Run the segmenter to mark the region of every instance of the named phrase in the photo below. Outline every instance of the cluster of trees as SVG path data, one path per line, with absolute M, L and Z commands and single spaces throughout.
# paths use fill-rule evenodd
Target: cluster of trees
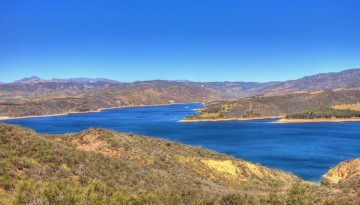
M 241 117 L 243 118 L 247 118 L 260 117 L 260 114 L 253 111 L 254 110 L 248 110 L 250 111 L 246 111 Z
M 329 108 L 319 108 L 321 109 L 317 109 L 308 111 L 299 112 L 286 115 L 285 119 L 308 119 L 327 118 L 351 118 L 360 117 L 360 113 L 359 111 L 349 110 L 344 110 Z

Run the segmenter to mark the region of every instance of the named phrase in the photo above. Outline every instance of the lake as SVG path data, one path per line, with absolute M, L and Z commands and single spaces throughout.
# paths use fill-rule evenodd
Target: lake
M 88 128 L 95 127 L 110 129 L 123 132 L 128 132 L 176 141 L 189 145 L 199 146 L 210 149 L 269 167 L 291 172 L 306 180 L 321 181 L 321 175 L 341 161 L 360 157 L 360 122 L 334 123 L 277 124 L 268 123 L 276 120 L 231 121 L 223 122 L 207 122 L 185 123 L 177 122 L 182 118 L 195 113 L 194 109 L 201 108 L 202 104 L 175 104 L 177 105 L 137 107 L 106 110 L 97 113 L 71 114 L 62 116 L 8 120 L 4 122 L 31 128 L 40 133 L 56 134 L 81 131 Z

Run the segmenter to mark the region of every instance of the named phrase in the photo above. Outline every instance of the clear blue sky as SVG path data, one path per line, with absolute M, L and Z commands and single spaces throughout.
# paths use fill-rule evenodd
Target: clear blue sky
M 124 81 L 146 80 L 155 79 L 206 81 L 268 81 L 292 79 L 321 72 L 331 72 L 360 67 L 360 0 L 354 0 L 178 0 L 52 0 L 0 0 L 0 81 L 9 82 L 23 77 L 35 75 L 46 79 L 55 78 L 84 77 L 101 77 Z

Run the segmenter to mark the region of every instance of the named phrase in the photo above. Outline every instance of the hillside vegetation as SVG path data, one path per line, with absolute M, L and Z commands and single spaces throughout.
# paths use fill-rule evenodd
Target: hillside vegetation
M 55 136 L 51 135 L 40 135 L 30 130 L 11 125 L 0 124 L 0 199 L 0 204 L 152 204 L 296 204 L 304 204 L 346 202 L 350 204 L 356 204 L 358 197 L 348 197 L 347 193 L 342 193 L 336 199 L 330 199 L 327 194 L 332 185 L 328 187 L 305 183 L 293 175 L 282 171 L 274 170 L 201 148 L 182 145 L 178 143 L 130 134 L 120 133 L 99 129 L 91 129 L 79 133 Z M 312 193 L 318 191 L 316 195 Z
M 330 118 L 360 118 L 360 112 L 348 109 L 344 109 L 324 108 L 319 108 L 321 109 L 316 109 L 312 110 L 299 112 L 286 115 L 284 119 L 310 119 L 325 118 L 329 119 Z
M 248 118 L 275 117 L 288 115 L 288 117 L 299 115 L 293 113 L 302 113 L 300 114 L 308 113 L 314 110 L 333 111 L 334 116 L 351 117 L 357 117 L 357 111 L 343 110 L 336 111 L 335 115 L 335 110 L 330 108 L 332 106 L 348 104 L 356 104 L 360 102 L 360 89 L 343 89 L 341 90 L 328 91 L 306 92 L 277 95 L 264 95 L 236 100 L 207 103 L 204 108 L 200 109 L 199 113 L 193 116 L 186 118 L 186 120 L 226 119 L 241 118 L 247 119 Z M 328 111 L 324 116 L 330 113 Z

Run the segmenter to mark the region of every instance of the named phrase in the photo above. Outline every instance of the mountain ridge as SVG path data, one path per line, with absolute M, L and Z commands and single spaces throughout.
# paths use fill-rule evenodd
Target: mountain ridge
M 32 77 L 27 77 L 17 80 L 16 80 L 10 83 L 25 83 L 38 82 L 45 81 L 37 76 L 30 76 Z
M 307 75 L 303 77 L 290 80 L 274 81 L 259 82 L 255 81 L 226 81 L 228 80 L 220 81 L 194 81 L 185 79 L 179 80 L 168 80 L 162 79 L 164 80 L 157 79 L 151 80 L 147 80 L 128 82 L 122 82 L 125 83 L 133 83 L 137 82 L 154 81 L 158 80 L 163 81 L 185 82 L 212 83 L 249 83 L 247 84 L 255 83 L 259 84 L 276 83 L 282 83 L 295 81 L 303 79 L 314 78 L 321 78 L 327 76 L 333 77 L 334 76 L 349 73 L 354 73 L 358 75 L 360 72 L 360 68 L 349 68 L 351 69 L 346 69 L 341 71 L 333 72 L 328 72 L 320 73 L 309 75 Z M 45 81 L 52 81 L 52 80 L 56 81 L 56 80 L 60 81 L 65 80 L 63 81 L 69 80 L 83 82 L 85 82 L 97 80 L 102 81 L 100 80 L 109 81 L 119 82 L 121 81 L 111 79 L 103 78 L 90 78 L 86 77 L 64 78 L 53 78 L 48 80 L 44 79 L 39 78 L 41 77 L 36 76 L 32 76 L 30 77 L 25 77 L 21 79 L 10 82 L 8 83 L 13 83 L 17 81 L 19 82 L 32 80 Z

